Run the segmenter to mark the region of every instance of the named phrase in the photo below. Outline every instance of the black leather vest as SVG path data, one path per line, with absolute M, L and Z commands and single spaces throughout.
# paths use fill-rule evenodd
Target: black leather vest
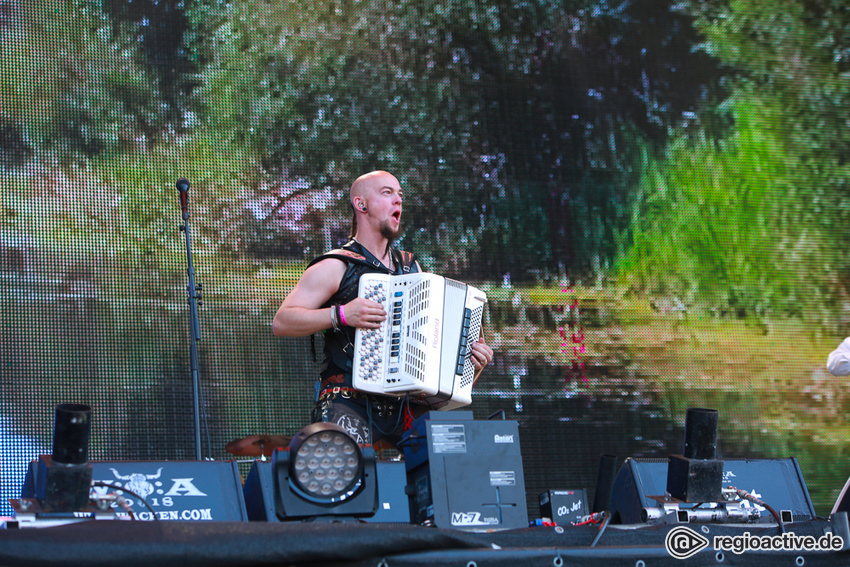
M 357 297 L 360 277 L 366 273 L 379 273 L 400 275 L 418 272 L 415 257 L 412 253 L 391 249 L 391 253 L 394 263 L 395 271 L 391 271 L 357 241 L 352 239 L 339 249 L 328 252 L 310 262 L 310 266 L 327 258 L 335 258 L 343 261 L 348 265 L 340 283 L 339 288 L 323 306 L 323 308 L 338 304 L 344 305 Z M 352 364 L 356 329 L 345 325 L 338 333 L 331 329 L 324 331 L 324 345 L 323 358 L 320 372 L 323 379 L 340 374 L 344 374 L 344 386 L 352 388 Z

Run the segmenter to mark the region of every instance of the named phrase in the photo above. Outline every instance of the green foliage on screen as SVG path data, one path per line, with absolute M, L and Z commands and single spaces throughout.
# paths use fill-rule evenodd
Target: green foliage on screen
M 627 280 L 652 291 L 682 294 L 735 315 L 794 315 L 834 324 L 844 292 L 848 262 L 844 244 L 848 237 L 846 191 L 850 184 L 850 169 L 846 157 L 850 140 L 842 131 L 850 121 L 850 88 L 847 32 L 850 22 L 845 12 L 827 4 L 807 11 L 797 2 L 749 3 L 733 2 L 725 6 L 716 3 L 700 4 L 696 27 L 707 36 L 703 48 L 727 66 L 730 95 L 714 110 L 730 124 L 720 136 L 712 136 L 707 124 L 695 124 L 676 133 L 660 158 L 646 158 L 633 228 L 634 245 L 619 266 Z

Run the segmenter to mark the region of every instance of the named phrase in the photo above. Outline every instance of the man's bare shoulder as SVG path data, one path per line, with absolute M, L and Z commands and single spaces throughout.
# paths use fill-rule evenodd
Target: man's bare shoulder
M 302 276 L 302 279 L 309 274 L 327 275 L 331 275 L 338 273 L 341 275 L 345 272 L 347 265 L 343 260 L 333 257 L 326 257 L 314 263 L 307 268 Z
M 333 258 L 326 258 L 309 266 L 302 275 L 293 291 L 299 293 L 308 293 L 318 292 L 326 294 L 330 297 L 338 288 L 345 273 L 347 266 L 345 262 L 339 259 Z
M 328 258 L 309 266 L 304 272 L 292 290 L 285 299 L 282 305 L 283 309 L 294 307 L 316 309 L 325 303 L 338 290 L 347 265 L 339 259 Z

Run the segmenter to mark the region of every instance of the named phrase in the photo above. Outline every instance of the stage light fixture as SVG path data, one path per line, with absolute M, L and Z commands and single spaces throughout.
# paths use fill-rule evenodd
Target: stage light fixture
M 28 487 L 22 490 L 21 498 L 9 500 L 14 511 L 16 527 L 46 526 L 92 519 L 101 512 L 105 515 L 113 515 L 105 510 L 98 510 L 92 504 L 90 496 L 92 481 L 92 466 L 88 461 L 88 450 L 91 428 L 91 407 L 81 404 L 60 404 L 55 410 L 53 448 L 52 455 L 40 455 L 37 461 L 31 463 L 28 475 Z
M 368 517 L 376 513 L 378 501 L 375 451 L 370 445 L 360 445 L 340 426 L 330 423 L 314 423 L 296 434 L 288 447 L 276 450 L 273 456 L 273 464 L 276 500 L 276 513 L 281 520 L 331 517 L 338 520 L 344 517 Z
M 699 408 L 688 408 L 686 412 L 685 427 L 685 442 L 682 454 L 670 454 L 668 462 L 667 491 L 673 498 L 689 503 L 716 502 L 722 500 L 723 461 L 716 459 L 717 433 L 719 412 L 713 409 Z
M 51 456 L 45 455 L 40 456 L 39 462 L 42 469 L 37 495 L 46 512 L 71 512 L 84 510 L 89 505 L 89 495 L 91 488 L 92 468 L 88 461 L 88 449 L 91 426 L 91 407 L 81 404 L 61 404 L 55 408 L 53 451 Z

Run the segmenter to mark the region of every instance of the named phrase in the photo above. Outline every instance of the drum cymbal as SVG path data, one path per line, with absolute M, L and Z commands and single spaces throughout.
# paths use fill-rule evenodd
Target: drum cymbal
M 248 457 L 271 456 L 276 448 L 288 446 L 292 438 L 291 436 L 274 435 L 252 435 L 229 442 L 225 447 L 226 451 L 234 455 Z

